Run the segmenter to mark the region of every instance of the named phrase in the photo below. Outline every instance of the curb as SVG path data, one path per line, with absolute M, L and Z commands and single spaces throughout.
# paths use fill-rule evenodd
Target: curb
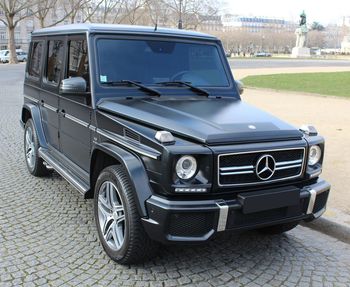
M 347 225 L 340 224 L 332 220 L 322 217 L 310 222 L 302 222 L 301 225 L 315 230 L 318 231 L 335 238 L 339 240 L 348 244 L 350 244 L 350 227 L 346 226 Z

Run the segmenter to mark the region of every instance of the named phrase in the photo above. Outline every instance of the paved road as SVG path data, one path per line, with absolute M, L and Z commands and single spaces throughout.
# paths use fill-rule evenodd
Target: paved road
M 308 67 L 350 67 L 350 60 L 316 60 L 294 59 L 276 59 L 272 58 L 272 59 L 268 58 L 260 59 L 236 59 L 232 58 L 234 59 L 229 59 L 229 62 L 232 69 L 254 69 L 259 68 L 257 69 L 266 68 L 287 68 Z
M 254 232 L 220 237 L 204 246 L 172 246 L 162 248 L 158 257 L 150 262 L 133 266 L 121 266 L 108 259 L 97 239 L 93 217 L 92 201 L 82 199 L 80 195 L 57 174 L 46 178 L 34 178 L 26 171 L 22 147 L 22 131 L 18 123 L 21 101 L 23 69 L 18 66 L 0 66 L 0 160 L 0 286 L 95 286 L 176 286 L 180 285 L 197 286 L 350 286 L 350 246 L 327 236 L 304 227 L 299 227 L 285 235 L 277 236 L 264 236 Z

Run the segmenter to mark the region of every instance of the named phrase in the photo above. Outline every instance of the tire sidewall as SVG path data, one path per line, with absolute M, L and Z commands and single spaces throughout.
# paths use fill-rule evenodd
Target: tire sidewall
M 132 227 L 130 224 L 130 210 L 126 195 L 125 194 L 125 187 L 122 183 L 117 173 L 113 172 L 111 168 L 108 168 L 103 171 L 98 178 L 95 186 L 94 197 L 94 215 L 97 229 L 99 238 L 102 245 L 107 254 L 114 260 L 117 261 L 123 258 L 126 254 L 128 250 L 131 236 L 130 235 L 130 231 Z M 119 192 L 120 198 L 124 207 L 125 221 L 125 226 L 126 226 L 123 245 L 119 250 L 115 251 L 110 248 L 104 238 L 102 233 L 98 217 L 98 200 L 99 190 L 102 184 L 107 181 L 111 181 L 117 188 Z
M 37 135 L 32 119 L 28 119 L 28 120 L 25 125 L 24 134 L 24 152 L 26 164 L 27 167 L 29 172 L 32 174 L 34 174 L 37 168 L 38 164 L 38 142 Z M 28 163 L 26 156 L 26 133 L 28 128 L 31 128 L 32 130 L 34 147 L 35 151 L 35 157 L 34 166 L 32 167 L 29 166 Z

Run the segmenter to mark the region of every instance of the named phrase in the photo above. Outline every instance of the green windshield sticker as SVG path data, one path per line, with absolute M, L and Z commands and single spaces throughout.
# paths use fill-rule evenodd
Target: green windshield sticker
M 106 82 L 107 82 L 107 76 L 103 75 L 100 75 L 100 82 L 103 82 L 101 83 Z

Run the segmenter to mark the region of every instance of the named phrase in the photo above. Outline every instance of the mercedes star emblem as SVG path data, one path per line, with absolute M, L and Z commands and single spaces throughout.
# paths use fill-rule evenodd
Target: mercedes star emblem
M 256 176 L 262 180 L 267 180 L 271 178 L 274 174 L 276 165 L 274 158 L 270 155 L 262 155 L 258 160 L 256 164 Z

